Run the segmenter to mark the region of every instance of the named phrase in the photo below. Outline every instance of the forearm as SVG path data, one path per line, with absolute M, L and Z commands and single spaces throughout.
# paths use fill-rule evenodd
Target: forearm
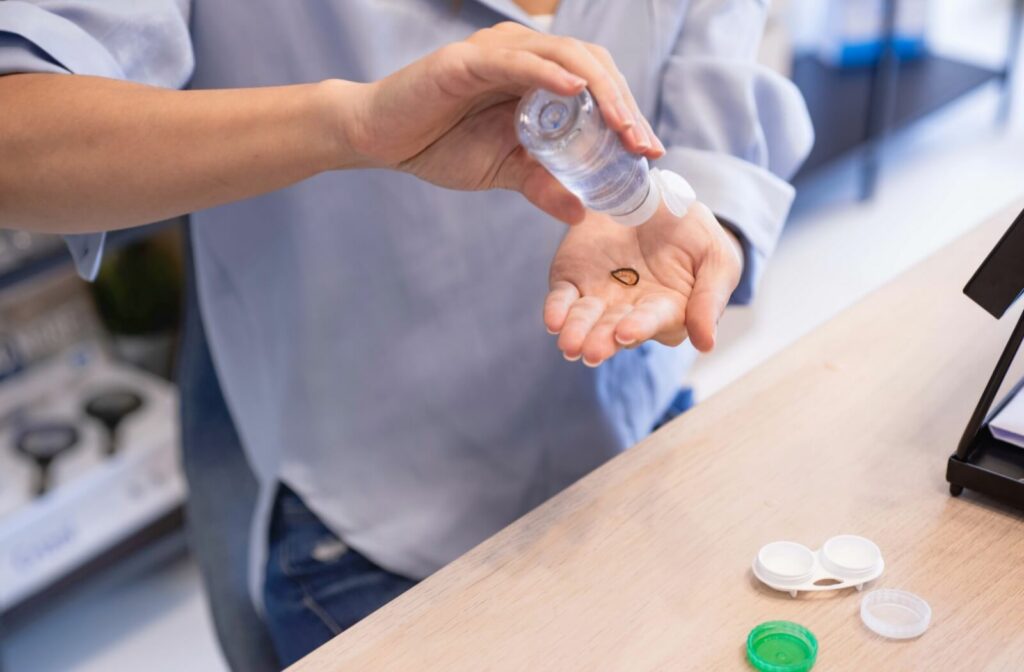
M 356 127 L 363 85 L 339 82 L 253 89 L 177 91 L 94 77 L 47 74 L 24 74 L 0 77 L 0 99 L 4 110 L 0 123 L 0 227 L 59 233 L 76 233 L 118 229 L 143 224 L 276 190 L 330 169 L 356 167 L 362 163 L 342 129 Z

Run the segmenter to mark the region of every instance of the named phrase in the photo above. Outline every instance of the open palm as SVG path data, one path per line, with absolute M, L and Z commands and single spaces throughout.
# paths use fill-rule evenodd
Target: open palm
M 596 366 L 620 350 L 652 339 L 668 345 L 678 345 L 688 337 L 699 350 L 708 351 L 714 347 L 717 322 L 738 282 L 742 268 L 742 258 L 737 244 L 704 205 L 696 202 L 681 219 L 662 206 L 656 216 L 640 227 L 625 227 L 604 216 L 589 212 L 583 222 L 569 229 L 553 259 L 550 274 L 550 292 L 545 303 L 544 320 L 548 331 L 559 334 L 558 345 L 568 360 L 583 358 L 585 365 Z M 633 269 L 640 279 L 632 286 L 615 279 L 611 272 L 622 268 Z

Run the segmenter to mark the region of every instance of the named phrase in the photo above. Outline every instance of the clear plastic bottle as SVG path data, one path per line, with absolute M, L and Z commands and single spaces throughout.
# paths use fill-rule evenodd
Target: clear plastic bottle
M 580 198 L 587 208 L 610 215 L 618 219 L 631 220 L 651 209 L 642 220 L 648 219 L 657 205 L 656 190 L 646 158 L 626 150 L 616 133 L 606 125 L 593 99 L 586 89 L 575 97 L 561 96 L 542 89 L 535 89 L 524 96 L 517 109 L 517 134 L 523 147 L 570 191 Z

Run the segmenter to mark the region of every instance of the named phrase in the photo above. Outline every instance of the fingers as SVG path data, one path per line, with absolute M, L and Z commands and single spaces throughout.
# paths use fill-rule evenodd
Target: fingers
M 684 310 L 680 303 L 667 297 L 652 297 L 643 300 L 619 322 L 614 331 L 614 339 L 620 345 L 628 347 L 652 339 L 656 339 L 665 344 L 676 345 L 686 339 L 685 316 Z
M 552 334 L 558 334 L 562 329 L 567 317 L 570 308 L 575 301 L 580 298 L 579 290 L 572 283 L 565 281 L 555 281 L 545 301 L 543 317 L 546 329 Z
M 498 86 L 503 89 L 515 89 L 520 92 L 536 87 L 544 88 L 562 95 L 571 96 L 580 93 L 586 85 L 586 81 L 556 62 L 545 58 L 526 50 L 509 48 L 485 49 L 472 48 L 461 54 L 465 66 L 471 75 L 485 82 Z
M 717 335 L 717 324 L 728 303 L 730 297 L 738 282 L 739 272 L 733 265 L 726 263 L 705 263 L 698 270 L 693 291 L 686 307 L 686 327 L 693 345 L 702 352 L 709 352 L 714 348 Z
M 559 282 L 553 287 L 545 306 L 545 324 L 551 332 L 560 332 L 558 345 L 567 361 L 577 361 L 582 357 L 584 365 L 595 367 L 614 356 L 620 349 L 651 340 L 677 346 L 687 338 L 687 332 L 684 324 L 685 312 L 680 302 L 667 297 L 648 297 L 635 306 L 627 303 L 617 304 L 607 309 L 604 301 L 595 297 L 579 298 L 579 290 L 568 282 Z
M 630 304 L 620 304 L 607 309 L 587 336 L 583 344 L 582 351 L 583 363 L 590 367 L 595 367 L 616 354 L 622 346 L 615 341 L 614 333 L 619 322 L 634 309 Z
M 495 183 L 498 187 L 519 191 L 532 203 L 541 210 L 567 224 L 572 225 L 581 222 L 586 214 L 585 208 L 579 199 L 569 191 L 556 179 L 520 148 L 517 155 L 511 157 L 503 163 Z
M 628 131 L 626 135 L 635 144 L 628 149 L 655 159 L 665 154 L 665 147 L 656 136 L 650 124 L 640 111 L 624 76 L 618 68 L 607 49 L 597 45 L 587 44 L 585 46 L 591 53 L 606 69 L 613 76 L 620 91 L 625 92 L 624 97 L 630 107 L 633 114 L 639 123 Z
M 618 70 L 606 49 L 571 38 L 540 33 L 513 22 L 506 22 L 478 32 L 469 39 L 468 44 L 481 47 L 471 55 L 474 60 L 473 73 L 493 85 L 512 84 L 519 88 L 529 85 L 546 88 L 562 95 L 573 95 L 583 89 L 577 80 L 584 80 L 594 97 L 608 126 L 620 133 L 628 149 L 655 157 L 664 152 L 642 116 L 625 79 Z
M 604 313 L 605 305 L 603 301 L 594 297 L 584 297 L 574 302 L 570 308 L 559 335 L 558 346 L 567 360 L 575 361 L 581 358 L 583 343 L 593 327 Z
M 666 153 L 666 149 L 664 145 L 656 135 L 648 120 L 637 112 L 639 116 L 648 136 L 652 142 L 652 148 L 645 154 L 648 158 L 655 159 L 662 157 Z
M 631 93 L 623 80 L 619 80 L 582 42 L 570 38 L 536 34 L 523 45 L 527 49 L 557 63 L 567 70 L 584 78 L 609 127 L 621 133 L 637 125 L 638 119 L 634 113 L 635 103 Z M 631 136 L 627 135 L 626 139 L 631 140 Z

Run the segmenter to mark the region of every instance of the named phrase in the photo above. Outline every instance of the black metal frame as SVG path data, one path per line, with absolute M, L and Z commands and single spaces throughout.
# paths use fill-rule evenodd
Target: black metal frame
M 1024 339 L 1024 312 L 1021 317 L 999 359 L 961 439 L 955 454 L 948 459 L 946 479 L 950 484 L 950 495 L 959 496 L 965 488 L 985 493 L 996 498 L 1024 508 L 1024 449 L 1001 441 L 992 434 L 988 427 L 988 421 L 1004 407 L 1024 386 L 1024 379 L 1017 383 L 1009 394 L 989 413 L 997 394 Z
M 884 145 L 891 130 L 893 110 L 899 74 L 899 60 L 894 52 L 895 19 L 899 0 L 885 0 L 883 52 L 873 71 L 871 91 L 868 98 L 867 123 L 867 137 L 872 138 L 865 147 L 861 172 L 861 198 L 866 201 L 875 193 L 880 172 Z M 1013 102 L 1013 82 L 1024 23 L 1024 0 L 1014 0 L 1004 65 L 998 76 L 1003 90 L 997 114 L 997 124 L 1004 125 L 1008 122 Z
M 999 391 L 1024 341 L 1024 313 L 1022 313 L 1003 350 L 966 427 L 955 454 L 948 458 L 946 476 L 952 496 L 958 496 L 966 488 L 986 494 L 1024 509 L 1024 449 L 997 439 L 988 426 L 991 419 L 1024 388 L 1024 380 L 1019 381 L 1008 395 L 993 409 Z M 1024 290 L 1024 211 L 1022 211 L 964 288 L 964 293 L 997 319 L 1019 298 Z
M 873 73 L 868 103 L 866 137 L 871 138 L 865 147 L 861 176 L 861 199 L 866 200 L 873 196 L 877 186 L 883 146 L 891 129 L 896 87 L 899 75 L 898 60 L 894 49 L 895 23 L 897 0 L 886 0 L 884 9 L 882 51 Z

